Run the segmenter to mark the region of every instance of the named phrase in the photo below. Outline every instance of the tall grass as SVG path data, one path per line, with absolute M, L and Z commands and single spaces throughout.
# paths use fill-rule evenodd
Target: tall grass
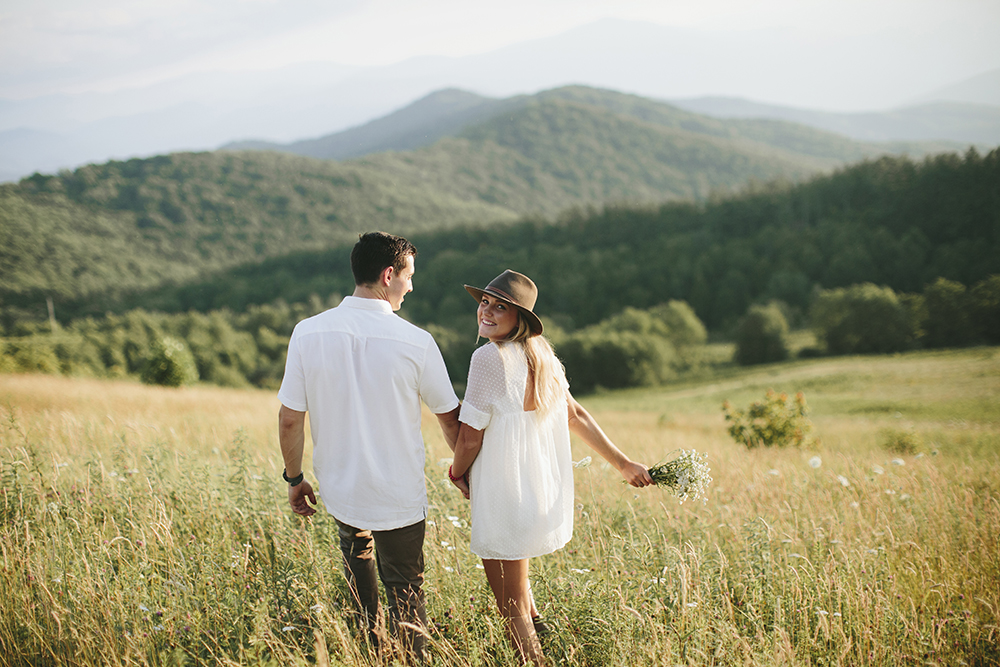
M 606 394 L 584 401 L 616 442 L 635 458 L 652 465 L 677 448 L 708 453 L 714 480 L 707 503 L 683 503 L 657 490 L 635 491 L 602 464 L 576 470 L 575 537 L 563 551 L 533 561 L 532 583 L 537 603 L 556 631 L 544 644 L 549 656 L 568 665 L 689 664 L 1000 664 L 1000 350 L 989 348 L 961 352 L 789 363 L 679 388 Z M 0 375 L 0 665 L 383 664 L 389 661 L 360 644 L 346 613 L 347 598 L 334 522 L 325 513 L 304 521 L 288 511 L 275 426 L 278 403 L 271 392 L 209 388 L 157 389 L 130 383 Z M 431 506 L 425 552 L 433 661 L 438 664 L 496 665 L 515 662 L 477 559 L 468 552 L 469 507 L 445 479 L 446 446 L 427 418 L 427 475 Z M 748 404 L 769 389 L 806 392 L 816 439 L 799 449 L 745 449 L 728 439 L 720 403 Z M 575 459 L 589 453 L 574 442 Z

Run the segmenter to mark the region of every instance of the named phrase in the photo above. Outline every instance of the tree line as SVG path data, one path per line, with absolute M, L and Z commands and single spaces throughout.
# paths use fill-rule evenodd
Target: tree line
M 841 342 L 834 319 L 823 312 L 842 312 L 857 286 L 889 293 L 906 308 L 909 335 L 905 347 L 989 341 L 986 325 L 959 326 L 955 322 L 979 322 L 992 311 L 977 304 L 989 302 L 992 276 L 1000 274 L 1000 149 L 983 156 L 971 150 L 963 156 L 943 155 L 917 162 L 904 158 L 886 158 L 862 163 L 800 185 L 761 184 L 738 196 L 700 203 L 671 203 L 653 207 L 615 207 L 569 210 L 555 222 L 527 219 L 515 224 L 488 228 L 464 227 L 409 236 L 419 248 L 414 292 L 407 298 L 402 315 L 436 334 L 454 378 L 461 379 L 474 343 L 474 308 L 462 284 L 485 285 L 506 267 L 529 273 L 541 288 L 537 307 L 581 387 L 626 386 L 666 381 L 693 365 L 695 342 L 664 318 L 683 309 L 690 328 L 734 339 L 750 311 L 774 303 L 789 327 L 828 322 L 818 329 L 827 351 L 834 353 L 878 351 Z M 301 252 L 225 270 L 196 281 L 131 293 L 112 302 L 92 298 L 56 303 L 63 322 L 55 333 L 45 318 L 4 318 L 4 368 L 44 368 L 66 372 L 139 374 L 155 341 L 166 335 L 185 342 L 204 382 L 273 386 L 279 379 L 284 344 L 296 320 L 334 303 L 354 289 L 348 262 L 349 243 L 318 252 Z M 962 318 L 922 316 L 958 302 L 955 293 L 967 294 Z M 597 373 L 600 358 L 620 360 Z

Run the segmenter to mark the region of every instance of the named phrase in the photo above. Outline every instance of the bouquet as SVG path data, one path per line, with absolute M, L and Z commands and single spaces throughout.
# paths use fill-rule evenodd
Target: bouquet
M 706 463 L 707 455 L 703 455 L 694 450 L 686 451 L 681 449 L 679 454 L 676 458 L 653 466 L 648 471 L 656 486 L 665 488 L 679 498 L 681 503 L 689 499 L 700 499 L 711 482 L 710 469 Z

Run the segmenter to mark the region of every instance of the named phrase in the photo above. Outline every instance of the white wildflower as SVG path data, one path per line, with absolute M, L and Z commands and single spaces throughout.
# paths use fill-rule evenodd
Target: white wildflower
M 769 475 L 774 476 L 780 476 L 780 471 L 776 469 L 770 469 L 768 472 Z
M 694 450 L 686 451 L 680 449 L 680 454 L 674 459 L 657 465 L 649 469 L 649 474 L 657 486 L 664 487 L 679 498 L 681 503 L 689 499 L 703 498 L 704 494 L 712 480 L 710 469 L 706 463 L 707 455 L 703 455 Z
M 844 487 L 848 487 L 850 486 L 850 482 L 847 478 L 842 475 L 838 475 L 837 478 L 840 484 Z
M 817 609 L 817 614 L 821 616 L 824 616 L 828 615 L 828 612 L 824 610 L 820 609 Z
M 588 569 L 583 569 L 571 568 L 571 572 L 573 572 L 579 574 L 589 573 L 592 570 Z
M 324 608 L 322 604 L 316 604 L 309 608 L 315 613 L 320 613 Z
M 282 632 L 290 632 L 295 630 L 296 629 L 292 626 L 286 626 L 282 628 Z
M 592 462 L 592 456 L 587 456 L 578 461 L 573 464 L 575 468 L 586 468 L 590 466 Z
M 860 504 L 856 501 L 852 501 L 849 506 L 855 509 L 856 509 L 860 507 Z
M 445 569 L 444 570 L 449 573 L 453 573 L 455 571 L 453 567 L 447 566 L 443 568 Z
M 455 516 L 446 516 L 447 520 L 454 522 L 459 520 L 459 517 Z
M 686 603 L 686 606 L 692 608 L 693 608 L 697 607 L 697 603 L 693 602 L 689 603 Z
M 872 473 L 880 475 L 884 474 L 884 469 L 878 465 L 874 465 L 872 468 Z
M 822 464 L 822 458 L 818 456 L 814 456 L 809 459 L 808 464 L 811 468 L 818 469 Z
M 441 546 L 445 547 L 449 546 L 450 543 L 447 541 L 441 541 Z
M 900 466 L 904 466 L 906 462 L 902 459 L 896 458 L 891 461 L 892 466 L 893 465 Z

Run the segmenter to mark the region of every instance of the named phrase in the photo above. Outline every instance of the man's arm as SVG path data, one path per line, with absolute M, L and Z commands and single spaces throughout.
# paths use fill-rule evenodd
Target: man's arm
M 455 450 L 460 428 L 459 415 L 461 406 L 459 406 L 446 413 L 436 415 L 447 443 L 453 453 Z
M 302 462 L 304 453 L 305 431 L 305 419 L 306 413 L 290 409 L 282 405 L 279 411 L 279 440 L 285 468 L 285 474 L 290 478 L 297 477 L 302 472 Z M 289 502 L 294 512 L 304 516 L 311 516 L 316 511 L 311 505 L 316 505 L 316 499 L 310 483 L 304 480 L 295 486 L 290 485 L 288 490 Z

